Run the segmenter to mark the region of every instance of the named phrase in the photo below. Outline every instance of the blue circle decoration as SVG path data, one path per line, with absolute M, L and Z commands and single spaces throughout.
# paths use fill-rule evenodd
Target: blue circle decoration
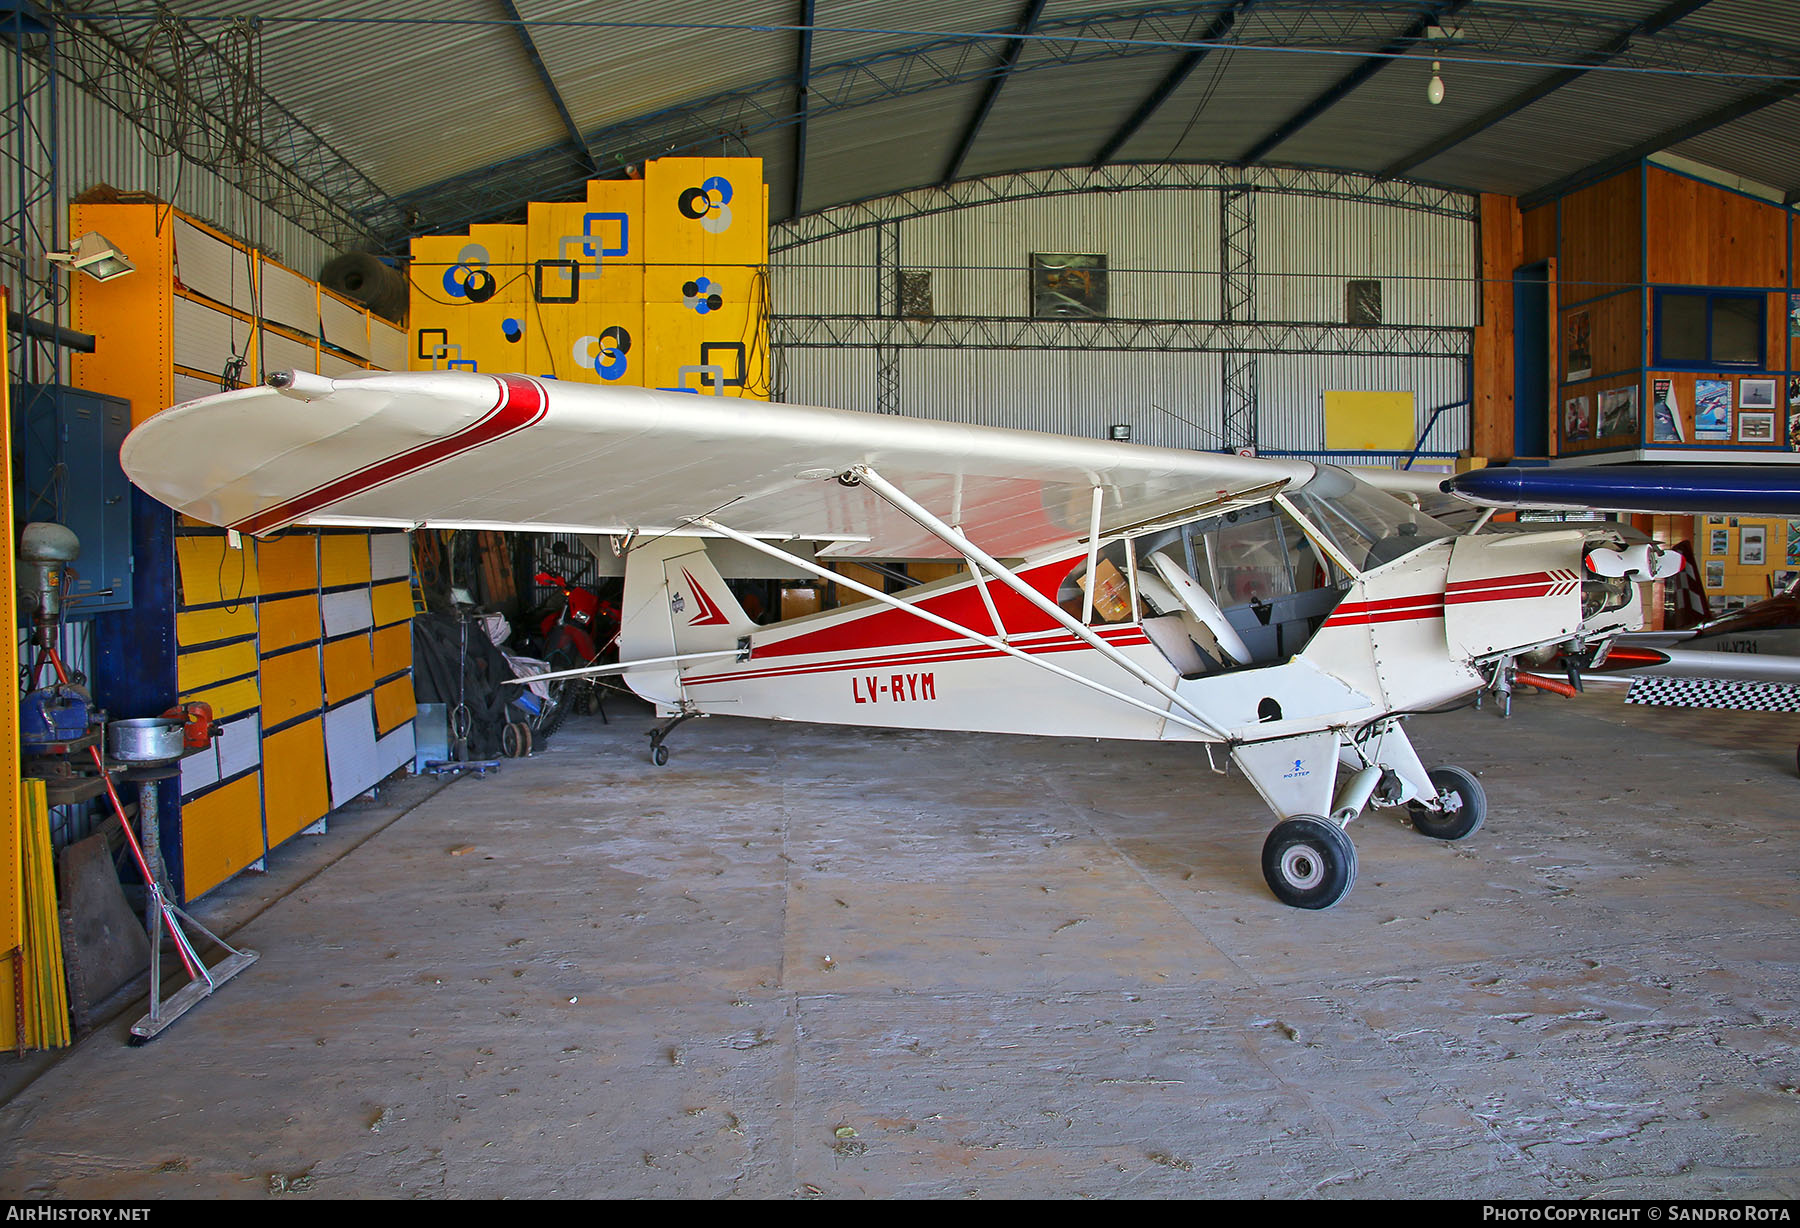
M 522 340 L 523 334 L 523 322 L 515 318 L 508 318 L 503 321 L 501 326 L 503 335 L 508 342 L 516 343 Z
M 733 189 L 729 181 L 722 177 L 714 176 L 702 181 L 701 190 L 707 192 L 718 192 L 721 204 L 729 204 L 732 198 Z
M 619 379 L 625 373 L 627 366 L 626 355 L 632 344 L 629 331 L 617 326 L 612 326 L 600 331 L 598 342 L 595 369 L 603 379 Z

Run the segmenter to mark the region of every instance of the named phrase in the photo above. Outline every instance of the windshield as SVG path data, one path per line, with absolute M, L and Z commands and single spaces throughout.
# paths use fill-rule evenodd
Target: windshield
M 1366 570 L 1396 559 L 1432 541 L 1455 536 L 1455 531 L 1399 498 L 1378 489 L 1342 469 L 1322 464 L 1314 478 L 1290 494 L 1298 508 L 1354 563 Z

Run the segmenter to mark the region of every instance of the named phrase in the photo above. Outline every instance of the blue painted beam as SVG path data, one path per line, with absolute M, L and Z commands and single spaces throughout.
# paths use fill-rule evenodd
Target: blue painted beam
M 964 132 L 940 182 L 945 185 L 956 179 L 1006 81 L 1016 66 L 1026 44 L 1024 38 L 1014 38 L 1009 41 L 1003 61 L 998 72 L 989 80 L 981 101 Z M 1028 34 L 1033 30 L 1046 4 L 1046 0 L 1028 0 L 1027 7 L 1016 28 L 1019 35 Z
M 798 59 L 795 152 L 790 211 L 790 216 L 798 216 L 802 210 L 807 153 L 808 127 L 808 106 L 811 75 L 815 0 L 802 0 L 800 19 L 801 26 Z
M 1344 78 L 1318 96 L 1237 160 L 1237 165 L 1249 165 L 1257 162 L 1329 110 L 1425 38 L 1427 30 L 1466 6 L 1471 0 L 1448 0 L 1448 2 L 1434 5 L 1407 27 L 1405 31 L 1382 46 L 1377 54 L 1364 60 Z
M 598 166 L 538 50 L 525 21 L 512 0 L 496 0 L 507 19 L 565 129 L 571 144 L 591 172 L 597 170 Z
M 1459 474 L 1440 483 L 1444 491 L 1480 505 L 1507 508 L 1566 510 L 1605 510 L 1643 514 L 1737 514 L 1800 517 L 1800 465 L 1698 464 L 1679 465 L 1603 465 L 1575 468 L 1534 468 L 1490 467 Z
M 1653 35 L 1707 5 L 1712 0 L 1678 0 L 1611 39 L 1600 48 L 1576 57 L 1576 62 L 1583 66 L 1560 70 L 1531 87 L 1498 104 L 1420 149 L 1395 161 L 1377 173 L 1377 180 L 1397 177 L 1527 108 L 1628 50 L 1633 39 Z
M 1185 53 L 1177 63 L 1145 100 L 1108 140 L 1090 164 L 1098 168 L 1110 161 L 1184 82 L 1193 71 L 1215 48 L 1201 47 Z M 1222 39 L 1236 23 L 1238 16 L 1249 8 L 1256 0 L 1240 0 L 1239 4 L 1217 16 L 1201 37 L 1201 41 L 1211 43 Z

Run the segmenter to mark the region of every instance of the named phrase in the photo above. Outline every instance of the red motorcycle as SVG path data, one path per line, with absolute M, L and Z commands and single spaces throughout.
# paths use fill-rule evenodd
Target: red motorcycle
M 553 672 L 602 663 L 602 659 L 615 649 L 620 623 L 620 607 L 588 589 L 572 586 L 563 576 L 540 571 L 532 577 L 538 585 L 556 589 L 561 600 L 555 597 L 540 611 L 537 628 L 542 657 Z M 599 710 L 604 720 L 604 712 L 593 684 L 588 679 L 574 678 L 551 682 L 552 699 L 539 723 L 539 732 L 549 734 L 569 710 L 580 712 Z

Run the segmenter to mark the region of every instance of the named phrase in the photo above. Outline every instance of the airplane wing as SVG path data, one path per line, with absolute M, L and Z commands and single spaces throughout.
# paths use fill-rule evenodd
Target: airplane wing
M 415 372 L 335 378 L 282 372 L 264 386 L 202 398 L 160 412 L 133 430 L 120 453 L 125 472 L 146 492 L 195 519 L 263 536 L 291 525 L 432 526 L 651 535 L 683 529 L 690 518 L 707 515 L 737 531 L 763 537 L 831 541 L 831 555 L 940 559 L 945 545 L 866 488 L 837 481 L 851 467 L 868 465 L 998 557 L 1022 557 L 1088 535 L 1094 487 L 1103 488 L 1103 530 L 1151 523 L 1267 494 L 1314 474 L 1309 462 L 1241 457 L 759 401 L 460 372 Z
M 1483 506 L 1553 510 L 1603 510 L 1644 514 L 1703 514 L 1726 513 L 1774 516 L 1800 516 L 1800 464 L 1752 465 L 1723 464 L 1649 465 L 1626 464 L 1554 468 L 1487 467 L 1458 474 L 1442 482 L 1442 490 Z

